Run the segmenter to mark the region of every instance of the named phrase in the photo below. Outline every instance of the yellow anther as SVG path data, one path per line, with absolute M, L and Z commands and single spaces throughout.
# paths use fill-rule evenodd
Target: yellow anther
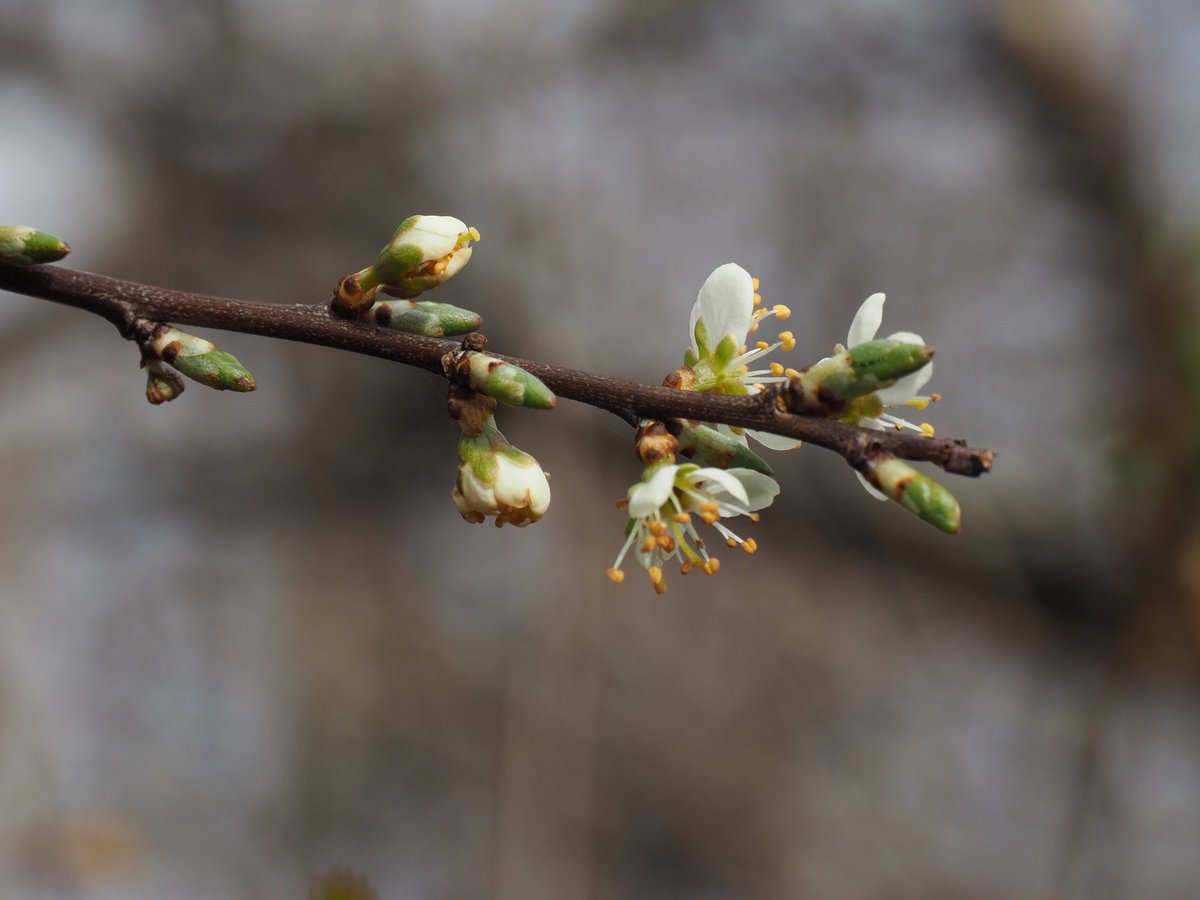
M 737 371 L 745 373 L 749 372 L 749 366 L 744 364 L 738 367 Z
M 754 333 L 758 331 L 760 327 L 758 322 L 755 322 L 749 329 L 749 333 Z
M 792 349 L 796 346 L 796 340 L 794 334 L 789 331 L 784 331 L 779 334 L 781 345 L 783 350 L 788 351 Z
M 941 401 L 942 397 L 939 393 L 932 393 L 929 399 L 935 403 Z
M 719 509 L 719 504 L 715 501 L 709 500 L 707 501 L 702 501 L 697 505 L 700 510 L 704 511 L 717 512 Z
M 756 292 L 753 297 L 753 307 L 756 308 L 760 306 L 762 302 L 762 297 Z
M 743 551 L 749 554 L 753 554 L 757 551 L 758 547 L 756 540 L 752 538 L 744 540 L 741 546 Z
M 760 287 L 760 279 L 756 277 L 752 277 L 752 288 L 756 293 Z
M 474 226 L 468 228 L 468 233 L 471 239 L 475 241 L 480 241 L 481 239 L 479 231 Z
M 773 375 L 779 376 L 784 374 L 786 368 L 781 363 L 775 362 L 770 363 L 770 370 Z
M 657 537 L 666 533 L 667 529 L 666 523 L 658 519 L 654 519 L 648 525 L 648 529 L 651 534 Z
M 685 560 L 680 567 L 680 575 L 688 575 L 695 564 L 690 560 Z
M 683 524 L 690 522 L 691 518 L 690 514 L 686 512 L 678 512 L 672 516 L 674 521 Z
M 651 581 L 657 594 L 661 594 L 665 592 L 667 588 L 663 576 L 661 567 L 657 566 L 652 566 L 648 568 L 648 573 Z
M 896 422 L 893 427 L 898 431 L 903 431 L 905 427 L 905 422 Z
M 791 314 L 791 311 L 789 307 L 783 304 L 777 304 L 773 306 L 773 310 L 776 316 L 782 320 L 789 318 Z
M 797 370 L 793 368 L 787 368 L 784 374 L 790 378 L 798 377 L 801 373 Z
M 928 422 L 920 424 L 919 428 L 922 435 L 928 437 L 933 437 L 935 434 L 935 428 Z
M 706 524 L 711 525 L 719 520 L 719 515 L 714 512 L 701 512 L 701 520 Z
M 767 341 L 760 340 L 756 342 L 756 349 L 761 350 L 765 350 L 769 349 L 770 345 Z
M 747 351 L 748 347 L 744 343 L 737 352 L 737 355 L 744 355 Z
M 705 574 L 712 575 L 719 571 L 720 567 L 719 561 L 716 557 L 712 557 L 704 562 L 701 567 Z
M 904 401 L 904 405 L 923 410 L 928 407 L 929 403 L 931 402 L 930 398 L 921 397 L 917 397 Z
M 647 537 L 640 548 L 642 553 L 650 553 L 656 548 L 657 544 L 655 537 Z
M 623 571 L 619 569 L 610 567 L 608 568 L 606 573 L 608 578 L 615 583 L 619 584 L 623 582 L 625 575 Z
M 726 541 L 727 546 L 731 548 L 736 547 L 738 542 L 735 538 L 729 536 Z
M 662 535 L 657 538 L 657 545 L 666 552 L 669 553 L 675 549 L 675 541 L 668 535 Z
M 758 393 L 766 389 L 764 384 L 756 384 L 752 386 L 754 393 Z
M 752 522 L 755 523 L 759 522 L 761 518 L 760 514 L 753 512 L 748 514 L 747 518 Z

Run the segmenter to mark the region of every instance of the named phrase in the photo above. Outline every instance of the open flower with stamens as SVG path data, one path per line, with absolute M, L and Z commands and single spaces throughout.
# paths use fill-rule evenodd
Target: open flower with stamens
M 752 348 L 748 345 L 749 336 L 757 331 L 765 319 L 775 316 L 782 320 L 790 316 L 790 309 L 782 304 L 766 307 L 757 291 L 760 283 L 738 264 L 728 263 L 717 268 L 707 279 L 700 291 L 690 317 L 691 344 L 685 355 L 685 366 L 677 379 L 667 381 L 685 389 L 735 395 L 746 395 L 763 389 L 764 385 L 785 382 L 794 372 L 776 361 L 765 367 L 756 367 L 764 357 L 778 349 L 792 350 L 796 342 L 791 331 L 782 331 L 775 342 L 757 340 Z M 770 449 L 790 449 L 799 445 L 795 439 L 752 431 L 747 433 Z M 744 433 L 739 428 L 731 432 L 740 437 Z
M 743 515 L 757 521 L 756 511 L 769 506 L 779 491 L 778 483 L 767 475 L 744 468 L 722 469 L 686 464 L 660 463 L 646 468 L 642 481 L 630 488 L 626 502 L 629 516 L 624 543 L 607 575 L 616 583 L 623 582 L 622 563 L 630 552 L 647 571 L 656 592 L 662 594 L 666 589 L 662 566 L 672 559 L 679 560 L 683 575 L 696 567 L 710 575 L 719 570 L 719 560 L 709 552 L 695 525 L 696 518 L 715 529 L 729 547 L 740 547 L 747 553 L 754 553 L 758 546 L 753 538 L 743 539 L 721 520 Z
M 933 366 L 931 362 L 914 372 L 899 379 L 891 386 L 851 402 L 844 418 L 861 426 L 878 430 L 890 428 L 915 430 L 933 437 L 934 427 L 928 423 L 915 424 L 888 411 L 905 406 L 921 410 L 941 397 L 937 394 L 924 396 L 919 393 L 932 377 Z M 884 293 L 874 293 L 862 304 L 853 319 L 848 334 L 846 346 L 837 345 L 835 353 L 873 340 L 882 323 L 883 308 L 886 298 Z M 888 336 L 888 340 L 911 344 L 924 345 L 924 341 L 919 335 L 909 332 L 898 332 Z M 880 500 L 888 498 L 859 474 L 859 479 L 868 492 Z

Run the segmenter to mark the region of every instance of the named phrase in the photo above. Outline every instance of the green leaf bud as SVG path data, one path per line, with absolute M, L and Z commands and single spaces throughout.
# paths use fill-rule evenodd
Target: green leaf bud
M 932 348 L 889 340 L 869 341 L 821 360 L 797 376 L 806 387 L 805 394 L 833 401 L 843 401 L 870 394 L 894 384 L 898 380 L 928 364 L 933 356 Z
M 370 309 L 369 316 L 376 324 L 408 333 L 437 337 L 461 335 L 473 331 L 482 325 L 483 317 L 472 311 L 444 303 L 398 299 L 376 302 Z
M 493 398 L 506 405 L 542 409 L 554 409 L 558 399 L 541 380 L 517 366 L 480 352 L 458 350 L 447 354 L 443 359 L 443 365 L 447 375 L 463 386 Z
M 740 441 L 709 426 L 696 423 L 685 424 L 678 436 L 679 452 L 702 467 L 714 467 L 723 469 L 744 468 L 772 477 L 773 472 L 767 463 Z
M 149 352 L 170 365 L 187 377 L 214 389 L 247 392 L 255 390 L 256 384 L 254 377 L 233 355 L 220 350 L 211 342 L 164 324 L 154 328 L 144 345 Z
M 185 387 L 182 378 L 168 367 L 160 360 L 150 357 L 144 361 L 147 371 L 146 398 L 151 404 L 156 405 L 171 401 L 183 393 Z
M 869 480 L 890 499 L 898 503 L 906 509 L 946 533 L 954 534 L 959 532 L 961 525 L 961 510 L 957 501 L 950 491 L 933 479 L 917 471 L 899 459 L 889 458 L 873 465 L 868 476 Z
M 70 247 L 66 242 L 55 236 L 30 227 L 20 226 L 0 226 L 0 261 L 22 265 L 54 262 L 63 258 L 70 252 Z

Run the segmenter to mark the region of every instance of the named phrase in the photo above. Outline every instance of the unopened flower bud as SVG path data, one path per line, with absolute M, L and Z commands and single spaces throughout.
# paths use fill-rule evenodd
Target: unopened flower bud
M 402 298 L 411 299 L 453 277 L 468 261 L 472 252 L 469 242 L 479 239 L 479 232 L 453 216 L 411 216 L 401 224 L 371 266 L 341 280 L 333 303 L 335 310 L 344 315 L 357 315 L 369 309 L 380 291 Z
M 955 497 L 941 484 L 916 470 L 900 459 L 888 458 L 872 466 L 868 477 L 872 483 L 890 499 L 898 503 L 906 509 L 944 532 L 952 534 L 958 533 L 961 526 L 961 510 Z
M 487 421 L 480 435 L 463 435 L 460 440 L 458 477 L 452 494 L 455 505 L 464 519 L 473 523 L 482 523 L 486 517 L 495 516 L 497 525 L 510 524 L 521 527 L 539 520 L 548 508 L 550 501 L 550 489 L 546 475 L 534 457 L 509 444 L 492 422 Z
M 71 251 L 69 245 L 56 236 L 43 232 L 31 227 L 6 225 L 0 227 L 0 261 L 23 265 L 54 262 L 63 258 Z

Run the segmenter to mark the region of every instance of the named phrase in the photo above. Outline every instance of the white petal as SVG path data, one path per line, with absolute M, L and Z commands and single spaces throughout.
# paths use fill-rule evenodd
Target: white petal
M 898 342 L 922 345 L 922 347 L 925 343 L 922 337 L 912 332 L 898 332 L 888 336 L 887 340 L 898 341 Z
M 887 501 L 888 497 L 871 484 L 861 473 L 854 471 L 862 485 L 870 495 L 879 500 Z
M 846 347 L 851 348 L 873 339 L 882 322 L 883 308 L 886 297 L 884 293 L 876 293 L 868 297 L 860 307 L 853 319 L 849 330 Z
M 933 373 L 933 363 L 930 362 L 918 370 L 903 377 L 890 387 L 879 390 L 876 394 L 885 405 L 894 406 L 902 404 L 919 395 L 921 390 L 931 378 Z
M 464 222 L 456 217 L 432 215 L 422 215 L 412 227 L 434 234 L 456 238 L 469 230 Z
M 693 485 L 708 482 L 715 486 L 706 486 L 705 490 L 716 498 L 720 493 L 727 493 L 743 504 L 747 502 L 747 493 L 742 483 L 733 472 L 750 471 L 741 469 L 724 470 L 713 467 L 698 469 L 687 478 Z
M 529 465 L 518 464 L 503 454 L 497 454 L 499 473 L 494 487 L 495 501 L 499 504 L 515 508 L 526 508 L 539 516 L 545 512 L 550 502 L 550 489 L 545 474 L 535 460 Z
M 628 512 L 631 518 L 640 518 L 655 513 L 668 499 L 672 493 L 675 478 L 679 465 L 666 465 L 654 472 L 649 481 L 637 484 L 630 490 Z
M 780 488 L 775 479 L 762 473 L 747 469 L 732 469 L 730 473 L 736 473 L 747 493 L 747 509 L 752 512 L 769 506 L 780 492 Z
M 753 301 L 754 290 L 751 277 L 747 271 L 737 264 L 729 263 L 717 268 L 708 278 L 701 289 L 691 313 L 689 324 L 689 334 L 692 350 L 698 352 L 694 336 L 696 322 L 703 317 L 706 327 L 710 350 L 715 349 L 725 335 L 731 335 L 739 347 L 744 341 L 752 323 Z
M 497 510 L 495 493 L 492 485 L 482 482 L 476 475 L 473 467 L 468 464 L 463 464 L 460 468 L 460 483 L 463 503 L 467 508 L 486 515 L 494 514 Z
M 771 433 L 751 430 L 746 432 L 748 436 L 769 449 L 779 451 L 790 450 L 801 446 L 801 442 L 795 438 L 776 435 Z
M 746 431 L 736 432 L 729 426 L 724 424 L 720 424 L 715 427 L 720 433 L 739 442 L 744 446 L 748 446 Z

